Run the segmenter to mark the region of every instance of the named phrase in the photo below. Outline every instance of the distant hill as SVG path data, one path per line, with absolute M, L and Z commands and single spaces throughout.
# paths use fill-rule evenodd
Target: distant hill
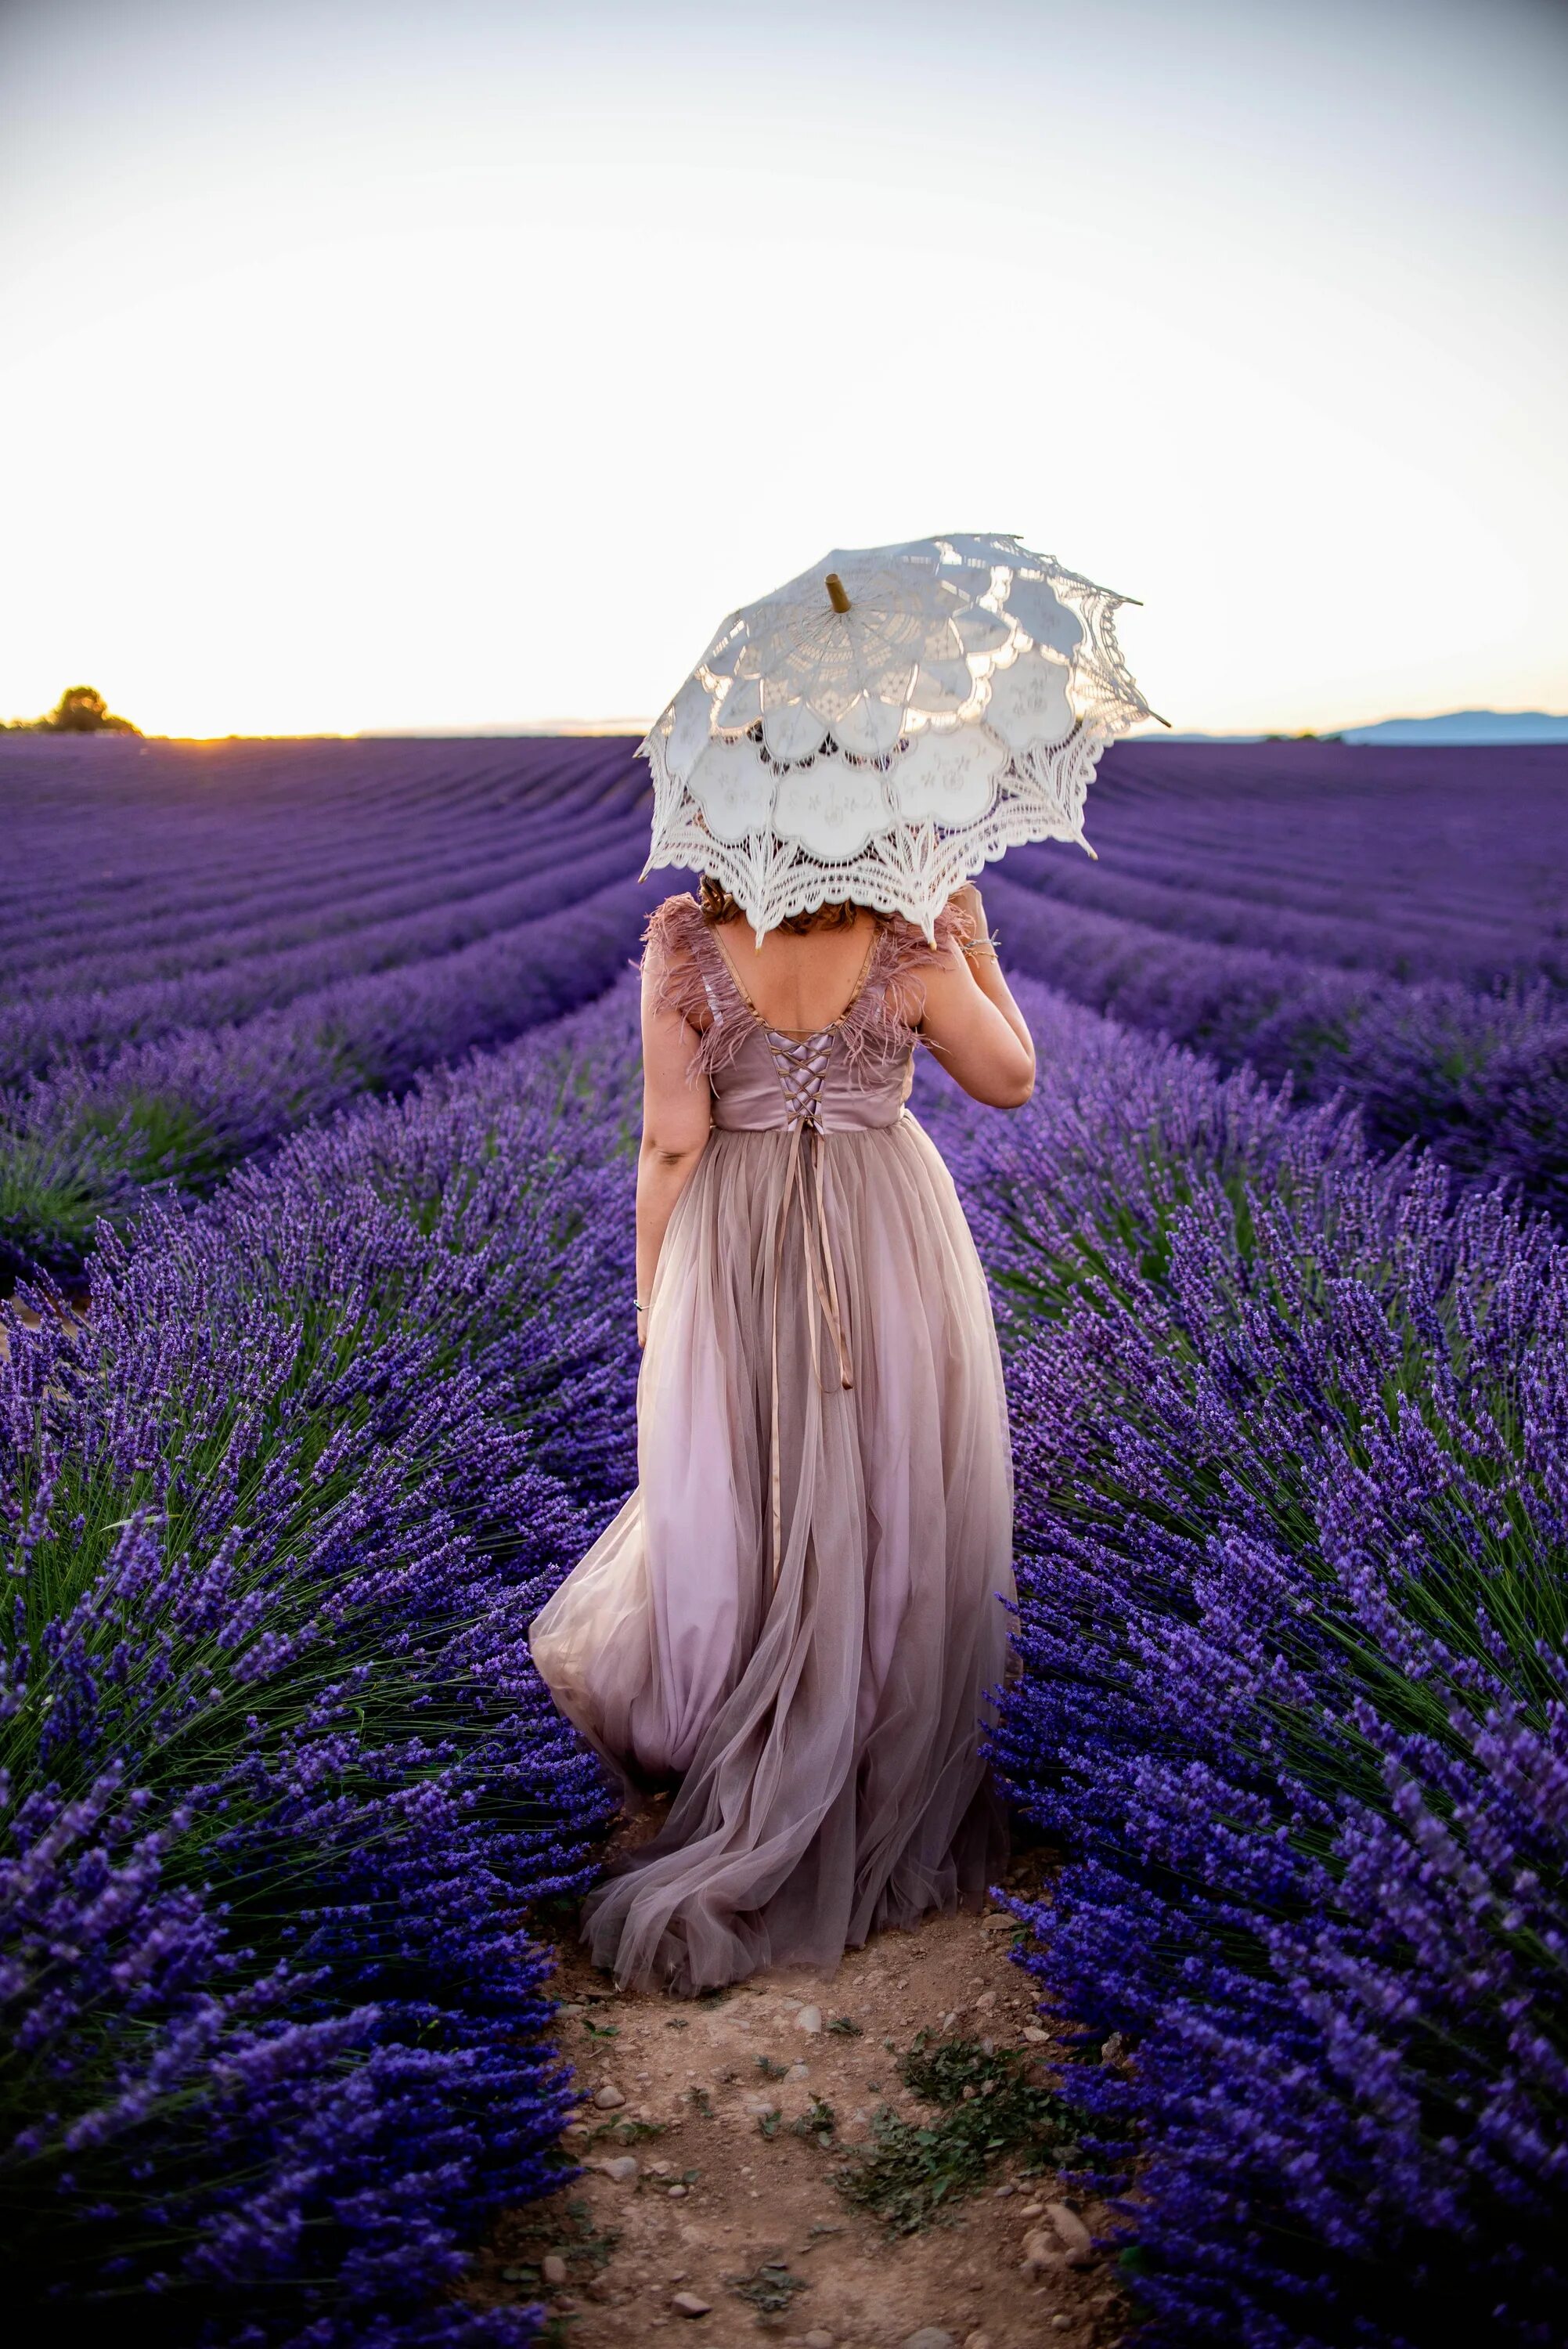
M 1152 729 L 1136 738 L 1142 741 L 1240 742 L 1301 739 L 1382 747 L 1451 745 L 1469 746 L 1568 742 L 1568 715 L 1540 712 L 1501 712 L 1490 710 L 1465 710 L 1425 718 L 1392 719 L 1360 727 L 1285 737 L 1245 733 L 1216 734 L 1199 731 L 1165 732 Z
M 1460 711 L 1422 719 L 1391 719 L 1367 727 L 1345 730 L 1341 739 L 1349 743 L 1379 746 L 1460 744 L 1568 743 L 1568 716 L 1537 712 L 1500 712 L 1483 709 Z

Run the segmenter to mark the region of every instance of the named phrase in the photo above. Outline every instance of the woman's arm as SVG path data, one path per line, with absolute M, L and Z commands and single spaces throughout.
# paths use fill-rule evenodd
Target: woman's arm
M 645 1341 L 653 1280 L 671 1214 L 705 1147 L 711 1124 L 711 1094 L 707 1083 L 688 1082 L 686 1071 L 696 1041 L 692 1030 L 675 1010 L 655 1009 L 659 975 L 655 951 L 645 961 L 642 991 L 642 1035 L 645 1085 L 643 1131 L 637 1164 L 635 1270 L 636 1298 L 645 1309 L 636 1314 L 639 1345 Z
M 991 1106 L 1021 1107 L 1032 1095 L 1036 1065 L 1033 1041 L 1026 1023 L 1007 986 L 990 940 L 983 899 L 972 883 L 954 894 L 950 903 L 965 916 L 972 953 L 951 947 L 937 966 L 921 972 L 924 999 L 919 1030 L 941 1063 L 965 1093 Z

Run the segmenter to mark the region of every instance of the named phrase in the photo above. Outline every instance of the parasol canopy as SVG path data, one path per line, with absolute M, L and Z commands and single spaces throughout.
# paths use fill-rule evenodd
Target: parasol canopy
M 1117 642 L 1113 616 L 1130 598 L 1095 585 L 1007 536 L 957 534 L 871 549 L 838 550 L 764 600 L 733 613 L 640 746 L 653 771 L 653 845 L 645 867 L 688 865 L 715 874 L 760 935 L 789 916 L 843 899 L 905 916 L 932 937 L 935 914 L 957 887 L 1015 843 L 1057 839 L 1084 846 L 1083 802 L 1105 745 L 1153 713 L 1127 670 Z

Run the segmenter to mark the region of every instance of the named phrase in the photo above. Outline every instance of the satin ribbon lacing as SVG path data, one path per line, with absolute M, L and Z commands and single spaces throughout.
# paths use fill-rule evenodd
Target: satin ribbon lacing
M 821 1128 L 818 1121 L 818 1103 L 832 1043 L 831 1031 L 798 1040 L 764 1026 L 789 1112 L 789 1143 L 774 1242 L 770 1313 L 771 1388 L 770 1473 L 772 1588 L 776 1591 L 782 1561 L 781 1454 L 779 1392 L 779 1305 L 787 1227 L 795 1194 L 799 1194 L 802 1243 L 809 1287 L 807 1314 L 813 1378 L 823 1385 L 815 1303 L 830 1333 L 836 1355 L 841 1391 L 853 1387 L 852 1372 L 825 1209 Z

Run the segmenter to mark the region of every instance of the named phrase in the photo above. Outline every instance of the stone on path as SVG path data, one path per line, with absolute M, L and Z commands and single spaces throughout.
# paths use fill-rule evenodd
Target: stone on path
M 794 2017 L 794 2027 L 809 2033 L 820 2033 L 823 2030 L 823 2018 L 820 2005 L 809 2004 L 800 2008 Z
M 901 2349 L 957 2349 L 954 2336 L 941 2327 L 928 2326 L 921 2328 L 904 2339 Z
M 542 2260 L 540 2271 L 544 2283 L 552 2288 L 564 2285 L 568 2279 L 567 2263 L 562 2256 L 556 2253 L 548 2253 Z
M 1063 2264 L 1063 2256 L 1056 2238 L 1044 2228 L 1036 2228 L 1023 2238 L 1021 2265 L 1030 2281 L 1037 2281 L 1041 2276 Z
M 623 2092 L 613 2084 L 605 2083 L 593 2092 L 593 2102 L 599 2109 L 614 2109 L 624 2105 L 625 2100 Z
M 639 2173 L 639 2164 L 634 2157 L 627 2155 L 606 2159 L 599 2165 L 601 2172 L 605 2178 L 616 2183 L 632 2183 Z
M 669 2304 L 673 2311 L 683 2317 L 698 2318 L 711 2312 L 711 2304 L 693 2292 L 684 2291 L 674 2294 Z
M 1092 2240 L 1088 2230 L 1080 2217 L 1062 2202 L 1050 2202 L 1046 2207 L 1046 2214 L 1064 2249 L 1069 2265 L 1087 2265 L 1091 2256 Z

